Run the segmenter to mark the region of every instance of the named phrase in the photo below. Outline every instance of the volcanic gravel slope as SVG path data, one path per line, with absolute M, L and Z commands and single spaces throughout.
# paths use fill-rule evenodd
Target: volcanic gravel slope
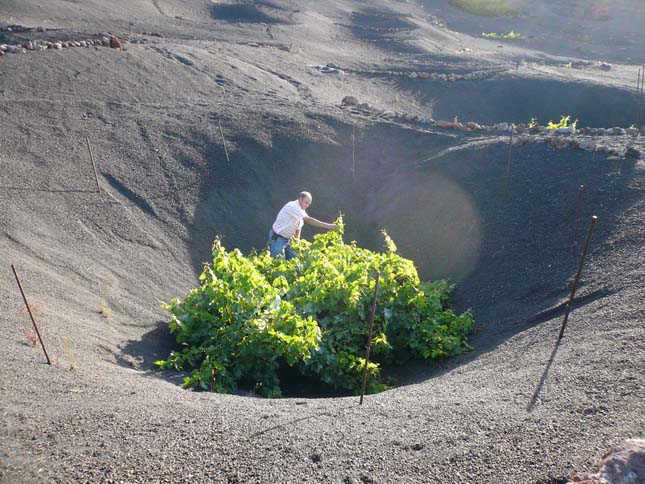
M 131 40 L 124 52 L 104 47 L 50 49 L 0 56 L 0 336 L 4 344 L 0 367 L 0 483 L 205 483 L 209 482 L 478 483 L 559 483 L 574 471 L 592 469 L 604 450 L 630 437 L 643 437 L 645 395 L 643 321 L 645 307 L 643 161 L 570 150 L 552 151 L 545 143 L 514 147 L 507 197 L 503 198 L 507 137 L 435 129 L 431 124 L 386 121 L 340 108 L 341 97 L 352 94 L 376 109 L 431 117 L 435 105 L 444 113 L 469 113 L 475 121 L 526 121 L 522 95 L 510 103 L 478 103 L 487 110 L 480 120 L 472 109 L 471 86 L 484 97 L 488 85 L 500 100 L 507 85 L 549 83 L 549 107 L 543 114 L 554 119 L 580 108 L 600 127 L 603 112 L 620 100 L 610 118 L 627 126 L 636 120 L 627 100 L 635 83 L 637 66 L 616 63 L 606 72 L 591 62 L 573 70 L 549 42 L 545 54 L 537 37 L 529 44 L 481 40 L 442 28 L 440 6 L 376 0 L 368 2 L 275 0 L 249 3 L 164 0 L 10 1 L 0 3 L 0 44 L 38 40 L 80 40 L 114 34 Z M 459 283 L 454 302 L 459 310 L 472 307 L 478 324 L 471 339 L 475 351 L 435 365 L 417 364 L 401 372 L 399 387 L 367 398 L 360 408 L 355 397 L 267 399 L 182 390 L 180 374 L 154 372 L 152 362 L 167 356 L 173 345 L 160 304 L 193 288 L 214 236 L 221 235 L 227 247 L 260 248 L 276 210 L 304 187 L 314 192 L 313 215 L 325 221 L 345 212 L 349 238 L 377 249 L 380 228 L 386 227 L 404 255 L 415 259 L 424 277 L 447 277 Z M 582 242 L 593 213 L 599 217 L 574 310 L 561 345 L 555 342 L 578 261 L 571 251 L 576 198 L 579 184 L 587 187 L 578 238 Z M 9 265 L 14 264 L 40 324 L 53 365 L 47 366 L 39 347 L 28 346 L 29 321 Z M 398 73 L 421 69 L 443 72 L 488 72 L 485 81 L 403 81 Z M 101 193 L 97 193 L 86 137 L 97 160 Z M 596 93 L 585 101 L 569 102 L 576 87 Z M 642 137 L 619 136 L 602 142 L 642 144 Z M 545 90 L 524 90 L 537 110 Z M 317 66 L 335 63 L 345 74 L 324 74 Z M 355 165 L 352 172 L 351 125 L 356 129 Z M 614 59 L 606 48 L 602 61 L 624 60 L 624 51 Z M 620 7 L 615 22 L 635 14 Z M 509 19 L 498 19 L 496 31 L 506 31 Z M 598 36 L 633 34 L 599 29 Z

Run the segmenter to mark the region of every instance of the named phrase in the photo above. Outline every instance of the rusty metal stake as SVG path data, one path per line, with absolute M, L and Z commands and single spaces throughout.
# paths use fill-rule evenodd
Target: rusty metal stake
M 513 133 L 514 129 L 514 125 L 511 124 L 511 128 L 509 144 L 508 155 L 506 169 L 505 183 L 504 185 L 503 198 L 506 198 L 508 193 L 508 187 L 510 172 L 510 167 L 512 151 Z
M 373 326 L 377 301 L 377 293 L 379 285 L 380 275 L 380 271 L 377 271 L 376 276 L 376 280 L 374 292 L 374 296 L 371 313 L 370 320 L 369 332 L 366 350 L 365 360 L 365 364 L 363 372 L 362 386 L 359 405 L 362 405 L 366 385 L 367 375 L 371 346 L 373 331 Z
M 226 156 L 228 162 L 230 163 L 230 160 L 227 148 L 226 142 L 223 131 L 222 127 L 221 122 L 222 121 L 218 120 L 218 123 L 220 131 L 222 138 Z
M 645 98 L 645 64 L 641 69 L 641 74 L 640 93 L 638 105 L 638 128 L 640 129 L 642 126 L 642 121 L 641 110 L 644 98 Z
M 636 97 L 637 122 L 636 126 L 640 129 L 641 119 L 641 111 L 640 107 L 641 103 L 641 73 L 642 71 L 639 67 L 637 80 Z
M 597 221 L 597 216 L 593 215 L 591 225 L 586 240 L 582 256 L 580 262 L 577 274 L 572 287 L 572 290 L 569 301 L 567 305 L 566 311 L 559 335 L 558 340 L 558 345 L 562 338 L 565 330 L 569 315 L 571 310 L 577 287 L 583 267 L 586 256 L 588 251 L 589 245 L 595 225 Z
M 575 257 L 577 252 L 578 230 L 578 223 L 582 208 L 585 188 L 583 184 L 579 186 L 578 200 L 575 214 L 573 230 L 572 252 Z
M 356 126 L 352 125 L 352 177 L 354 180 L 355 172 L 355 127 Z
M 100 185 L 99 183 L 97 170 L 93 155 L 93 154 L 89 138 L 87 136 L 86 139 L 88 149 L 93 167 L 98 192 L 100 195 L 101 191 Z
M 51 362 L 47 352 L 40 332 L 35 319 L 33 315 L 25 294 L 17 273 L 14 266 L 12 264 L 11 267 L 15 277 L 21 293 L 28 312 L 31 319 L 39 340 L 44 353 L 47 360 L 47 364 L 51 365 Z

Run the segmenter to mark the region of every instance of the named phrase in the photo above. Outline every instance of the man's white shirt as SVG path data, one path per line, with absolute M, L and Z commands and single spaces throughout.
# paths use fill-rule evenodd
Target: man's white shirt
M 301 207 L 298 200 L 294 200 L 285 204 L 278 214 L 272 228 L 275 233 L 288 239 L 294 236 L 297 230 L 303 226 L 304 222 L 304 217 L 308 217 L 308 214 Z

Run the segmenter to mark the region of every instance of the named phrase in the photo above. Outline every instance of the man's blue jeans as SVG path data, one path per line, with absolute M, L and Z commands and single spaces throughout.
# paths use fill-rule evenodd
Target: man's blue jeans
M 295 258 L 298 254 L 289 245 L 289 239 L 276 234 L 270 229 L 268 244 L 269 242 L 270 253 L 271 257 L 276 257 L 281 254 L 288 260 Z

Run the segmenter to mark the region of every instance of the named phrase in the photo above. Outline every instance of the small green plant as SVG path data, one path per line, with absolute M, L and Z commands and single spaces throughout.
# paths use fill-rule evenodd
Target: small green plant
M 528 125 L 528 128 L 531 129 L 535 128 L 539 126 L 537 118 L 533 117 L 532 117 Z
M 26 317 L 25 325 L 24 329 L 25 345 L 34 347 L 39 344 L 39 339 L 37 334 L 33 327 L 33 324 L 29 315 L 29 311 L 24 307 L 20 311 L 22 316 Z M 38 304 L 29 304 L 29 309 L 32 315 L 36 318 L 41 306 Z
M 561 116 L 561 119 L 559 123 L 555 123 L 550 120 L 546 128 L 548 130 L 552 130 L 552 131 L 563 128 L 571 128 L 575 132 L 578 121 L 577 118 L 573 123 L 569 124 L 571 116 Z
M 368 324 L 374 293 L 376 271 L 381 272 L 372 344 L 372 357 L 367 365 L 367 392 L 372 393 L 384 390 L 388 384 L 381 379 L 381 366 L 402 363 L 410 359 L 435 359 L 457 354 L 470 348 L 465 339 L 473 323 L 471 312 L 456 315 L 447 305 L 452 288 L 446 281 L 421 282 L 413 262 L 398 255 L 393 240 L 384 232 L 386 252 L 378 253 L 357 247 L 355 242 L 346 245 L 342 238 L 343 224 L 340 218 L 336 222 L 339 230 L 316 235 L 313 242 L 298 240 L 293 243 L 300 257 L 287 261 L 280 257 L 272 259 L 266 251 L 245 256 L 238 250 L 227 251 L 217 238 L 214 243 L 212 264 L 206 265 L 200 277 L 201 285 L 190 292 L 184 300 L 174 299 L 162 306 L 171 314 L 170 329 L 183 349 L 171 353 L 168 359 L 155 362 L 162 369 L 190 370 L 192 374 L 184 380 L 184 386 L 226 393 L 234 392 L 241 382 L 267 397 L 281 397 L 278 369 L 285 366 L 294 367 L 303 375 L 345 391 L 359 392 L 366 363 L 364 356 Z
M 504 40 L 512 39 L 510 40 L 522 38 L 522 35 L 513 31 L 511 31 L 507 33 L 495 33 L 497 32 L 482 33 L 481 35 L 486 38 L 497 39 L 506 39 Z
M 68 337 L 64 337 L 63 340 L 63 344 L 64 350 L 70 365 L 69 369 L 70 371 L 74 370 L 77 366 L 77 363 L 73 354 L 71 350 L 71 346 L 70 341 Z
M 99 313 L 103 318 L 108 319 L 110 315 L 110 309 L 105 304 L 101 304 L 99 308 Z
M 499 17 L 502 16 L 514 16 L 519 14 L 519 10 L 515 7 L 507 0 L 450 0 L 449 4 L 465 12 L 481 16 Z
M 39 341 L 37 334 L 33 328 L 28 326 L 24 329 L 25 343 L 27 346 L 31 346 L 34 347 L 38 345 Z

